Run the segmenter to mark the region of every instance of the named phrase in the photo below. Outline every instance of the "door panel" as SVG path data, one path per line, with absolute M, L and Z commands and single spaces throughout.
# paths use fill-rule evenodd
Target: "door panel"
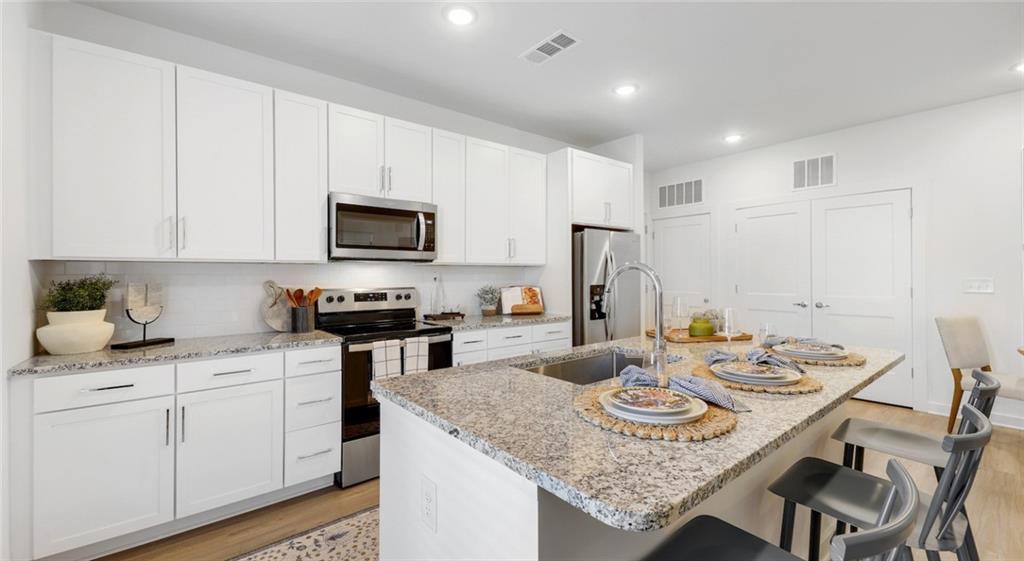
M 509 224 L 512 241 L 512 252 L 511 262 L 521 264 L 544 264 L 546 257 L 546 157 L 541 154 L 512 148 L 509 158 Z
M 282 91 L 275 90 L 275 176 L 276 180 L 275 203 L 276 207 L 275 260 L 323 261 L 327 259 L 328 218 L 327 199 L 327 103 L 322 101 Z
M 665 290 L 665 318 L 670 317 L 672 304 L 675 297 L 683 298 L 687 305 L 698 306 L 709 305 L 711 296 L 711 282 L 710 265 L 711 245 L 710 214 L 654 220 L 654 256 L 657 269 L 661 275 Z
M 467 142 L 466 165 L 466 182 L 467 261 L 471 263 L 507 263 L 509 258 L 509 233 L 508 210 L 509 150 L 508 146 L 471 138 Z
M 607 221 L 606 204 L 608 200 L 607 193 L 609 182 L 607 178 L 607 165 L 604 158 L 574 150 L 570 150 L 571 159 L 572 195 L 572 222 L 579 224 L 605 225 Z
M 911 302 L 911 240 L 910 195 L 908 191 L 894 191 L 816 200 L 811 204 L 813 249 L 814 335 L 822 339 L 854 345 L 896 349 L 910 355 L 912 349 Z M 911 362 L 906 361 L 858 394 L 859 398 L 906 406 L 913 404 L 913 386 L 910 374 Z
M 607 161 L 605 168 L 605 174 L 608 209 L 608 222 L 610 226 L 628 229 L 633 229 L 633 216 L 634 192 L 631 165 L 612 161 Z
M 738 283 L 737 291 L 740 327 L 747 330 L 757 329 L 761 323 L 770 322 L 777 332 L 798 336 L 810 336 L 812 332 L 811 315 L 811 248 L 809 207 L 807 201 L 741 209 L 736 214 L 736 267 Z
M 385 118 L 385 147 L 387 196 L 392 198 L 425 202 L 429 201 L 431 193 L 431 177 L 432 159 L 431 155 L 432 131 L 430 127 L 390 118 Z
M 329 182 L 331 191 L 376 196 L 384 196 L 384 168 L 385 162 L 384 151 L 384 117 L 379 115 L 335 104 L 330 104 L 329 137 Z
M 436 230 L 437 262 L 454 263 L 461 263 L 466 261 L 466 168 L 466 138 L 462 135 L 434 129 L 433 134 L 433 181 L 432 202 L 437 205 Z

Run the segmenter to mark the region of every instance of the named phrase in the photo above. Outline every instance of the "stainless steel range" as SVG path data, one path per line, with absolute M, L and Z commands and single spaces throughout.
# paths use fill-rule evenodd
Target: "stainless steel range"
M 335 476 L 336 485 L 344 487 L 377 477 L 379 473 L 379 404 L 371 394 L 370 383 L 374 375 L 373 342 L 397 340 L 402 350 L 401 372 L 406 372 L 405 340 L 416 337 L 426 337 L 428 341 L 428 370 L 451 367 L 452 361 L 452 328 L 427 324 L 416 319 L 419 297 L 415 288 L 385 288 L 381 289 L 330 289 L 323 292 L 317 301 L 316 328 L 342 337 L 342 399 L 343 407 L 342 468 Z

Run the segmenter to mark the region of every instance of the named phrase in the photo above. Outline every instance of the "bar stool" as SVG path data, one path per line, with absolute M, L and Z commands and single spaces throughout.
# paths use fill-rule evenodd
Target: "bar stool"
M 798 557 L 720 519 L 709 516 L 699 516 L 684 525 L 655 550 L 645 557 L 642 561 L 801 561 Z M 885 554 L 893 554 L 912 534 L 919 505 L 919 493 L 911 477 L 904 467 L 895 460 L 890 460 L 886 469 L 891 481 L 886 499 L 878 518 L 883 523 L 876 528 L 854 535 L 836 536 L 831 543 L 830 552 L 832 561 L 850 561 Z
M 878 526 L 892 485 L 883 479 L 816 458 L 804 458 L 793 465 L 779 478 L 768 487 L 770 491 L 785 499 L 780 546 L 787 551 L 791 547 L 796 504 L 801 504 L 811 509 L 811 528 L 809 546 L 810 560 L 819 559 L 820 527 L 821 514 L 825 514 L 857 527 L 870 529 Z M 962 411 L 964 422 L 961 434 L 944 436 L 942 447 L 949 454 L 934 497 L 922 495 L 921 500 L 929 506 L 918 510 L 917 537 L 907 541 L 907 545 L 925 550 L 930 559 L 938 559 L 937 551 L 955 551 L 959 559 L 979 560 L 976 550 L 967 544 L 973 542 L 969 521 L 961 510 L 973 483 L 984 448 L 991 438 L 992 426 L 987 417 L 970 404 L 964 404 Z

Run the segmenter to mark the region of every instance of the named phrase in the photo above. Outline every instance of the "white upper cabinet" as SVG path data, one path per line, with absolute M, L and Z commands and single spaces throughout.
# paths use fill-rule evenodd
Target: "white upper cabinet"
M 274 256 L 273 100 L 272 88 L 207 72 L 179 66 L 177 83 L 178 133 L 178 255 L 184 258 L 227 260 L 272 260 Z
M 276 220 L 275 259 L 279 261 L 323 261 L 327 260 L 328 196 L 327 173 L 327 102 L 275 89 L 275 133 L 275 214 Z
M 175 187 L 174 64 L 62 37 L 54 37 L 52 61 L 53 96 L 52 105 L 53 256 L 72 258 L 165 258 L 174 256 Z
M 511 252 L 509 232 L 509 146 L 468 137 L 466 145 L 466 208 L 467 240 L 466 249 L 468 262 L 480 264 L 508 264 Z
M 570 160 L 570 174 L 569 185 L 572 202 L 572 222 L 578 224 L 614 227 L 624 229 L 634 228 L 633 213 L 634 189 L 632 179 L 632 165 L 607 158 L 573 149 L 566 149 Z
M 376 196 L 385 196 L 385 118 L 380 115 L 332 103 L 329 107 L 330 118 L 329 123 L 329 167 L 330 191 Z
M 450 263 L 463 263 L 466 259 L 466 136 L 435 129 L 433 131 L 432 202 L 438 207 L 436 219 L 438 226 L 436 232 L 437 262 Z
M 385 176 L 387 197 L 398 199 L 426 202 L 431 199 L 432 167 L 432 129 L 429 127 L 388 117 L 385 121 Z
M 634 188 L 631 164 L 611 160 L 607 160 L 605 167 L 606 193 L 608 208 L 608 225 L 616 228 L 630 229 L 634 228 Z
M 508 202 L 511 249 L 510 263 L 518 264 L 544 264 L 546 259 L 546 156 L 512 147 L 509 158 L 509 198 Z

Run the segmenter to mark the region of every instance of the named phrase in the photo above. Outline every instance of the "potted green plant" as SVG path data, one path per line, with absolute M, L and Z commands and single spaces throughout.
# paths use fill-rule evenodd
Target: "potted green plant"
M 478 290 L 476 294 L 480 302 L 481 308 L 481 314 L 484 316 L 493 316 L 497 315 L 497 307 L 500 297 L 500 289 L 492 285 L 485 285 Z
M 56 355 L 73 354 L 96 351 L 103 348 L 110 341 L 115 328 L 114 324 L 105 321 L 107 292 L 115 285 L 116 281 L 104 275 L 95 275 L 81 278 L 57 282 L 52 281 L 43 301 L 43 307 L 46 311 L 48 325 L 37 329 L 36 336 L 48 353 Z

